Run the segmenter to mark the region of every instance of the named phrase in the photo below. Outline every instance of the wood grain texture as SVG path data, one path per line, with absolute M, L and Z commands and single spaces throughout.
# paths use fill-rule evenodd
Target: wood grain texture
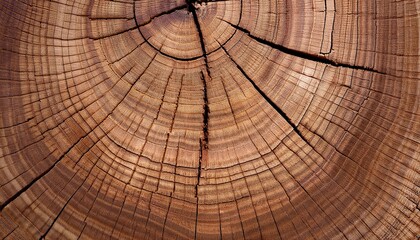
M 328 0 L 215 0 L 211 1 L 165 0 L 69 0 L 47 1 L 0 0 L 0 238 L 9 239 L 336 239 L 415 239 L 420 237 L 420 53 L 419 0 L 392 1 Z

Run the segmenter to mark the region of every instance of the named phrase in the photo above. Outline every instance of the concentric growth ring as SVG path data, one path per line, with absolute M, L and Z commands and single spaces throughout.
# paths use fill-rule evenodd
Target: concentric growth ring
M 207 1 L 175 0 L 81 0 L 31 1 L 1 0 L 0 12 L 0 239 L 375 239 L 414 239 L 420 231 L 419 91 L 420 87 L 419 44 L 418 0 L 379 0 L 375 1 L 341 0 L 221 0 Z
M 145 5 L 141 2 L 133 3 L 134 15 L 139 32 L 148 44 L 165 56 L 173 58 L 177 60 L 186 61 L 194 60 L 204 56 L 201 44 L 202 41 L 206 47 L 206 54 L 211 54 L 221 48 L 220 44 L 224 44 L 232 37 L 234 30 L 229 28 L 227 24 L 222 21 L 225 14 L 236 12 L 232 9 L 241 4 L 227 1 L 210 1 L 205 3 L 191 2 L 187 1 L 183 3 L 166 4 L 158 7 L 151 5 Z M 236 16 L 236 22 L 240 16 Z

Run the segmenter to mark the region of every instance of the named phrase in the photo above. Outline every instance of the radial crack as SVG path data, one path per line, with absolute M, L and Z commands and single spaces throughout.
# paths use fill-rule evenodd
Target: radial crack
M 200 138 L 199 143 L 200 147 L 200 151 L 198 167 L 197 179 L 197 183 L 195 187 L 195 196 L 198 200 L 198 187 L 200 183 L 202 166 L 203 159 L 207 157 L 208 145 L 208 134 L 209 136 L 208 130 L 209 110 L 207 92 L 207 86 L 205 78 L 203 73 L 201 71 L 201 79 L 203 83 L 203 102 L 204 100 L 203 109 L 203 138 Z
M 146 38 L 140 28 L 148 23 L 139 24 L 137 17 L 135 3 L 133 5 L 133 13 L 136 26 L 137 29 L 139 33 L 148 45 L 158 52 L 164 56 L 175 60 L 182 61 L 192 61 L 200 58 L 204 56 L 200 55 L 198 56 L 187 58 L 182 58 L 170 55 L 162 51 L 149 42 L 149 38 Z M 150 21 L 151 21 L 157 17 L 174 12 L 177 10 L 184 9 L 182 8 L 187 8 L 188 6 L 189 5 L 185 4 L 178 7 L 180 8 L 175 8 L 171 10 L 162 13 L 153 17 Z
M 67 156 L 71 150 L 86 138 L 98 128 L 107 118 L 113 114 L 116 108 L 123 102 L 134 87 L 134 86 L 138 81 L 154 60 L 156 56 L 156 54 L 151 60 L 148 65 L 144 71 L 136 80 L 130 87 L 123 97 L 121 99 L 101 121 L 93 128 L 88 132 L 86 133 L 81 137 L 60 156 L 53 164 L 40 174 L 33 179 L 26 185 L 5 201 L 0 205 L 0 212 L 8 205 L 26 191 L 39 180 L 45 176 Z
M 196 207 L 196 217 L 194 235 L 194 239 L 197 239 L 197 231 L 199 211 L 198 205 L 199 207 L 198 187 L 200 184 L 202 166 L 202 162 L 207 160 L 208 142 L 208 127 L 209 113 L 210 111 L 208 103 L 207 88 L 206 76 L 201 71 L 201 78 L 203 85 L 203 138 L 199 140 L 200 147 L 200 151 L 197 174 L 197 183 L 195 187 Z M 210 68 L 208 64 L 207 52 L 206 51 L 204 38 L 199 21 L 196 10 L 195 5 L 196 1 L 190 0 L 186 0 L 188 7 L 188 11 L 192 13 L 194 22 L 198 33 L 201 47 L 204 58 L 207 75 L 211 80 Z M 198 2 L 201 3 L 201 1 Z
M 195 231 L 194 239 L 197 239 L 197 235 L 198 217 L 198 207 L 199 203 L 198 192 L 198 187 L 200 183 L 201 175 L 201 167 L 203 155 L 203 141 L 201 138 L 199 141 L 200 147 L 200 151 L 198 167 L 197 179 L 197 183 L 195 187 L 196 208 L 196 213 L 195 228 L 194 233 Z
M 194 5 L 195 1 L 187 0 L 186 0 L 188 7 L 188 11 L 190 11 L 192 13 L 194 21 L 199 37 L 201 47 L 204 58 L 207 73 L 211 79 L 210 69 L 208 63 L 207 53 L 206 51 L 204 39 L 203 35 L 199 21 L 197 14 L 196 9 Z M 199 1 L 200 3 L 203 1 Z
M 141 27 L 146 25 L 152 22 L 153 20 L 162 16 L 171 14 L 179 10 L 186 9 L 188 8 L 188 5 L 186 4 L 184 4 L 179 6 L 166 11 L 165 11 L 153 16 L 147 21 L 139 25 L 138 23 L 137 26 L 140 27 Z M 137 24 L 137 19 L 136 22 Z
M 362 70 L 375 73 L 385 74 L 385 73 L 369 67 L 357 65 L 353 65 L 345 63 L 341 63 L 327 58 L 326 57 L 313 54 L 294 49 L 289 48 L 279 44 L 274 43 L 258 37 L 251 34 L 249 30 L 246 29 L 225 20 L 219 18 L 220 20 L 225 22 L 234 28 L 244 33 L 254 40 L 262 44 L 270 47 L 292 56 L 329 65 L 337 67 L 350 68 L 348 69 Z
M 312 145 L 308 142 L 308 141 L 302 134 L 298 128 L 292 121 L 288 115 L 270 98 L 266 95 L 252 79 L 248 75 L 243 69 L 230 55 L 224 47 L 225 46 L 221 46 L 224 51 L 231 60 L 245 77 L 253 86 L 262 97 L 270 104 L 273 109 L 275 109 L 278 114 L 281 115 L 292 128 L 304 142 L 310 146 Z
M 207 161 L 208 151 L 208 134 L 209 136 L 208 129 L 209 116 L 210 108 L 209 110 L 207 91 L 207 86 L 205 76 L 202 71 L 201 73 L 201 78 L 203 85 L 203 103 L 204 101 L 203 108 L 203 137 L 199 139 L 199 144 L 200 148 L 199 155 L 199 160 L 197 170 L 197 182 L 195 187 L 196 209 L 196 213 L 195 236 L 195 240 L 197 237 L 198 213 L 198 206 L 199 202 L 198 193 L 198 187 L 200 184 L 201 175 L 202 169 L 202 163 L 203 161 Z
M 207 90 L 207 85 L 204 74 L 201 71 L 201 77 L 203 84 L 203 99 L 204 103 L 203 108 L 204 108 L 203 119 L 203 136 L 204 134 L 203 141 L 203 147 L 204 149 L 208 149 L 208 135 L 209 135 L 208 131 L 209 113 L 210 112 L 208 99 Z
M 47 235 L 53 227 L 59 218 L 66 208 L 67 206 L 74 197 L 75 195 L 81 188 L 85 183 L 87 179 L 96 165 L 96 161 L 94 166 L 90 169 L 84 180 L 77 188 L 73 193 L 67 200 L 53 220 L 53 221 L 49 226 L 45 232 L 45 233 L 40 236 L 39 240 L 41 240 L 45 239 Z M 79 159 L 80 162 L 80 160 L 93 146 L 97 146 L 95 142 Z M 71 180 L 66 184 L 69 184 L 76 174 L 74 174 Z

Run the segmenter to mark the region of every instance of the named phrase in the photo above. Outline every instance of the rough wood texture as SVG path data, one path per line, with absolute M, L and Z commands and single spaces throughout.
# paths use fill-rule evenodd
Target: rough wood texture
M 257 0 L 224 0 L 202 1 L 180 0 L 59 0 L 55 1 L 0 0 L 0 238 L 13 239 L 158 239 L 163 238 L 196 239 L 414 239 L 420 235 L 420 127 L 419 0 L 414 0 Z

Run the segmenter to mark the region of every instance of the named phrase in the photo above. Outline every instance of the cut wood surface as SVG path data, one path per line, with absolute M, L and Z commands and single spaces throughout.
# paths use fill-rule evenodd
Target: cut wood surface
M 420 33 L 419 20 L 420 4 L 419 0 L 289 0 L 68 0 L 46 1 L 0 0 L 0 238 L 11 239 L 316 239 L 415 239 L 420 237 Z

